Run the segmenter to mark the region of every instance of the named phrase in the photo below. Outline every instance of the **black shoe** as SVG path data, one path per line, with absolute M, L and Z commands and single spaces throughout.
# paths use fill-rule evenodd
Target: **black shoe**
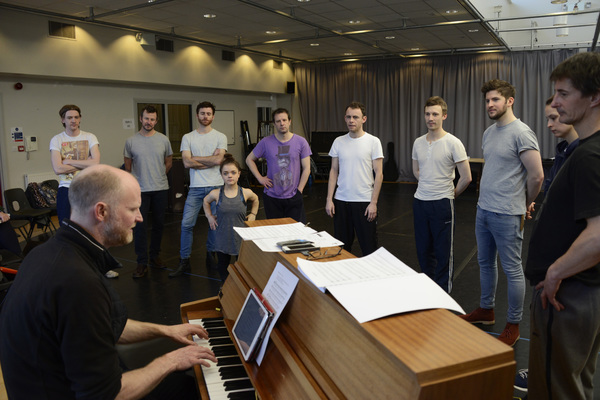
M 133 278 L 135 279 L 144 277 L 146 275 L 147 271 L 147 265 L 143 264 L 137 264 L 137 267 L 135 271 L 133 272 L 132 277 Z
M 163 269 L 167 268 L 166 267 L 166 266 L 160 258 L 158 256 L 154 258 L 151 258 L 150 262 L 150 266 L 154 268 Z
M 218 269 L 217 255 L 216 252 L 211 252 L 207 251 L 206 261 L 206 265 L 207 269 Z
M 180 262 L 178 268 L 174 271 L 168 274 L 169 277 L 177 277 L 181 275 L 185 272 L 190 272 L 191 270 L 190 262 L 189 258 L 185 258 L 187 259 L 180 259 Z

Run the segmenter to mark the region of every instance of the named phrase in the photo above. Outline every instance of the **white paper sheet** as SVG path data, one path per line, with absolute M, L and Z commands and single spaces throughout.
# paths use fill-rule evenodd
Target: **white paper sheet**
M 442 308 L 453 310 L 464 314 L 464 310 L 447 293 L 425 274 L 420 273 L 409 275 L 399 276 L 383 279 L 352 283 L 328 287 L 332 295 L 361 323 L 398 313 L 420 310 Z
M 309 233 L 301 235 L 296 235 L 285 237 L 266 238 L 260 239 L 255 239 L 254 242 L 263 252 L 278 252 L 282 251 L 281 247 L 277 246 L 278 242 L 293 240 L 304 240 L 313 242 L 316 247 L 324 248 L 327 247 L 343 246 L 343 242 L 336 239 L 327 232 L 323 231 L 321 232 Z
M 417 273 L 415 271 L 382 247 L 373 253 L 365 257 L 327 262 L 316 262 L 298 258 L 298 269 L 323 292 L 333 286 L 356 282 L 360 282 L 397 276 L 412 275 Z
M 250 240 L 268 238 L 278 238 L 310 234 L 317 232 L 315 230 L 301 223 L 295 223 L 291 224 L 274 225 L 255 227 L 234 227 L 234 230 L 240 235 L 243 240 Z
M 265 287 L 261 294 L 269 303 L 274 310 L 275 314 L 269 326 L 259 352 L 256 358 L 257 364 L 260 365 L 263 359 L 270 336 L 272 330 L 294 291 L 297 285 L 299 279 L 289 270 L 285 266 L 278 262 Z

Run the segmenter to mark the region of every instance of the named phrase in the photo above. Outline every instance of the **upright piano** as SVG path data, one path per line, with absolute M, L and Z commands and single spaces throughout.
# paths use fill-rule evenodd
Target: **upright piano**
M 272 253 L 263 252 L 251 241 L 244 241 L 238 259 L 229 269 L 229 275 L 218 296 L 183 304 L 180 309 L 183 321 L 221 317 L 229 335 L 247 294 L 252 287 L 264 288 L 277 262 L 280 262 L 300 278 L 295 291 L 270 336 L 266 354 L 260 366 L 255 362 L 241 362 L 259 399 L 436 399 L 512 399 L 515 364 L 512 349 L 493 337 L 459 318 L 448 310 L 436 309 L 395 315 L 362 324 L 358 323 L 331 295 L 322 293 L 296 269 L 296 254 Z M 202 367 L 196 366 L 195 371 L 202 399 L 209 399 L 212 395 L 204 382 Z M 252 226 L 289 222 L 284 220 L 255 221 Z M 355 257 L 343 250 L 340 255 L 323 261 Z

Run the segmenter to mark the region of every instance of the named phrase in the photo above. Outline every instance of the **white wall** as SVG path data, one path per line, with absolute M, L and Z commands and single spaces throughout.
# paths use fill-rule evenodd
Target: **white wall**
M 144 50 L 135 40 L 131 32 L 82 24 L 77 27 L 77 40 L 56 39 L 47 37 L 47 18 L 3 10 L 0 14 L 0 43 L 2 47 L 0 58 L 0 152 L 2 188 L 23 187 L 25 173 L 51 172 L 49 145 L 51 137 L 63 130 L 58 113 L 61 106 L 70 103 L 79 105 L 82 110 L 82 129 L 96 134 L 99 139 L 102 163 L 118 166 L 123 162 L 122 151 L 126 138 L 134 133 L 134 129 L 123 129 L 123 119 L 137 119 L 135 106 L 137 102 L 187 103 L 196 106 L 200 101 L 209 100 L 217 106 L 215 118 L 219 117 L 218 110 L 234 110 L 236 143 L 229 148 L 236 158 L 242 160 L 243 148 L 239 120 L 247 120 L 254 142 L 257 128 L 257 105 L 289 108 L 296 124 L 293 128 L 294 132 L 302 134 L 297 103 L 293 95 L 285 94 L 286 82 L 294 80 L 292 69 L 285 62 L 283 70 L 272 69 L 272 60 L 238 53 L 235 63 L 220 61 L 221 49 L 198 46 L 175 41 L 175 54 Z M 37 136 L 39 150 L 31 153 L 28 161 L 25 153 L 14 152 L 10 133 L 12 127 L 21 127 L 26 136 Z M 16 90 L 14 86 L 18 82 L 23 84 L 23 90 Z M 195 127 L 198 121 L 193 117 Z

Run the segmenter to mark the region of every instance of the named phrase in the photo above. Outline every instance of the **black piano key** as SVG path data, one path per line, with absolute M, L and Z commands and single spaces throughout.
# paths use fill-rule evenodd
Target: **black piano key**
M 219 357 L 236 355 L 238 354 L 236 349 L 235 346 L 231 345 L 226 345 L 224 346 L 218 346 L 214 347 L 211 349 L 217 358 Z
M 214 339 L 209 338 L 208 340 L 210 345 L 213 346 L 224 345 L 233 343 L 230 337 L 222 337 L 218 338 L 214 338 Z
M 228 393 L 227 398 L 233 400 L 254 400 L 256 399 L 256 395 L 254 390 L 245 390 L 247 391 L 243 391 Z
M 217 365 L 218 367 L 234 365 L 241 365 L 242 363 L 241 358 L 236 355 L 236 356 L 218 358 Z
M 202 318 L 202 322 L 205 323 L 203 322 L 219 321 L 223 321 L 223 317 L 210 317 L 206 318 Z
M 253 388 L 253 386 L 250 380 L 251 379 L 238 379 L 240 380 L 226 381 L 224 382 L 224 386 L 226 391 L 237 390 L 249 388 Z
M 202 322 L 202 326 L 205 328 L 225 327 L 224 321 L 222 320 L 218 321 L 204 321 Z
M 227 329 L 225 328 L 209 328 L 207 329 L 205 328 L 208 333 L 209 337 L 224 337 L 224 336 L 228 337 L 229 335 L 229 333 Z
M 223 380 L 224 379 L 232 379 L 248 377 L 246 371 L 243 366 L 230 366 L 228 367 L 224 367 L 219 369 L 219 373 Z

